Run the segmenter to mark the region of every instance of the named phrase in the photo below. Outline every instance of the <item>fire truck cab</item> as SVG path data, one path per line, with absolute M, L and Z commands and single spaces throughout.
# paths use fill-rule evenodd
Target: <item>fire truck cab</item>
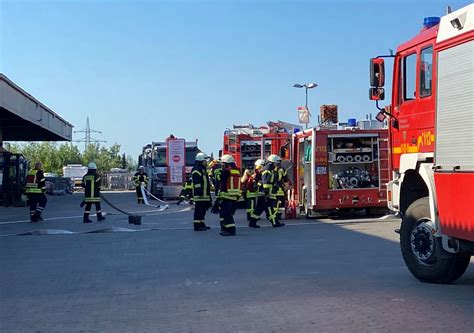
M 400 213 L 402 217 L 400 232 L 401 251 L 405 262 L 412 274 L 421 281 L 435 283 L 448 283 L 461 277 L 469 265 L 470 256 L 474 254 L 474 190 L 474 3 L 439 18 L 433 17 L 425 18 L 423 30 L 414 38 L 399 46 L 395 55 L 374 57 L 370 62 L 371 76 L 370 99 L 377 101 L 384 99 L 384 58 L 393 57 L 394 61 L 391 106 L 381 109 L 377 118 L 381 120 L 388 116 L 389 123 L 391 179 L 387 189 L 388 204 L 389 208 Z

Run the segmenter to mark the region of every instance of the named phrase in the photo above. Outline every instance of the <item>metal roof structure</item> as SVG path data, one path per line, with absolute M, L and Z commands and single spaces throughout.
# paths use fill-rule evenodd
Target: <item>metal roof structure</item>
M 0 147 L 2 141 L 71 141 L 72 137 L 72 130 L 73 126 L 27 92 L 17 85 L 6 76 L 0 73 Z

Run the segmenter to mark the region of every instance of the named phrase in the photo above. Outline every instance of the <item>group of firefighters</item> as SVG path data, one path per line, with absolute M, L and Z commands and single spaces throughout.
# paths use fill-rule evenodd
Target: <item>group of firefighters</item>
M 34 168 L 28 172 L 24 192 L 28 199 L 30 214 L 30 222 L 36 222 L 43 220 L 42 213 L 46 206 L 47 200 L 45 193 L 46 189 L 46 181 L 41 162 L 36 162 Z M 101 210 L 101 199 L 100 195 L 101 185 L 101 178 L 97 171 L 97 167 L 95 163 L 89 163 L 87 172 L 82 181 L 82 186 L 84 189 L 84 199 L 80 205 L 81 207 L 85 206 L 83 218 L 83 223 L 89 223 L 93 222 L 89 218 L 92 206 L 94 203 L 96 210 L 97 221 L 101 221 L 105 220 Z
M 236 164 L 234 158 L 230 155 L 224 155 L 218 160 L 214 160 L 208 163 L 209 157 L 201 152 L 196 155 L 195 162 L 190 178 L 185 186 L 178 204 L 185 198 L 191 198 L 195 205 L 194 216 L 194 231 L 203 231 L 211 228 L 204 223 L 207 210 L 220 215 L 221 236 L 236 236 L 236 228 L 234 215 L 239 203 L 245 201 L 249 227 L 260 228 L 257 223 L 264 212 L 274 228 L 286 225 L 280 221 L 285 201 L 285 186 L 289 181 L 286 170 L 281 166 L 282 159 L 277 155 L 270 155 L 266 160 L 260 159 L 256 161 L 254 170 L 245 170 L 242 175 Z M 42 165 L 39 161 L 32 170 L 28 173 L 25 191 L 29 201 L 31 222 L 37 222 L 43 219 L 41 215 L 47 201 L 45 194 L 46 184 Z M 100 194 L 101 186 L 101 178 L 97 171 L 96 163 L 89 163 L 87 174 L 83 177 L 84 199 L 80 207 L 85 206 L 83 218 L 83 223 L 92 223 L 89 218 L 92 205 L 96 206 L 97 220 L 101 221 L 106 218 L 102 215 Z M 134 176 L 138 204 L 144 204 L 142 187 L 149 181 L 142 166 Z M 211 194 L 212 189 L 215 194 L 214 204 Z
M 209 157 L 203 153 L 198 153 L 195 159 L 195 164 L 192 170 L 191 177 L 186 184 L 179 202 L 186 197 L 191 197 L 195 205 L 194 216 L 194 231 L 202 231 L 210 229 L 205 223 L 205 214 L 209 210 L 214 213 L 219 213 L 221 230 L 220 235 L 225 236 L 236 236 L 236 228 L 234 215 L 239 203 L 245 200 L 247 215 L 247 220 L 250 228 L 261 228 L 257 223 L 264 212 L 274 228 L 286 225 L 280 221 L 285 201 L 285 186 L 289 181 L 286 170 L 281 165 L 282 159 L 277 155 L 270 155 L 266 160 L 260 159 L 256 161 L 254 170 L 245 170 L 242 176 L 236 165 L 234 158 L 230 155 L 224 155 L 218 160 L 214 160 L 208 163 Z M 211 188 L 214 190 L 216 202 L 212 203 Z

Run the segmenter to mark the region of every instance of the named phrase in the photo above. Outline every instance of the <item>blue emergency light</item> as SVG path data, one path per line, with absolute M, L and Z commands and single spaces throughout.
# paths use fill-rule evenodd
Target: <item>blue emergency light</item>
M 428 29 L 433 27 L 439 24 L 440 22 L 440 17 L 426 17 L 425 19 L 424 17 L 423 24 L 424 28 Z

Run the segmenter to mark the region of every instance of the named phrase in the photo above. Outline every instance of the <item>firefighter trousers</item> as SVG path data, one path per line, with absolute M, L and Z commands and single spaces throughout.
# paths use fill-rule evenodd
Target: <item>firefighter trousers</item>
M 275 211 L 276 216 L 279 221 L 282 217 L 283 213 L 285 210 L 285 196 L 278 195 L 276 200 Z
M 251 215 L 253 211 L 255 208 L 256 202 L 256 198 L 254 197 L 247 197 L 246 200 L 246 205 L 247 221 L 250 222 L 251 220 Z
M 84 221 L 85 221 L 89 220 L 89 216 L 91 211 L 92 205 L 92 204 L 96 204 L 95 205 L 97 216 L 97 218 L 99 221 L 103 219 L 101 208 L 101 203 L 99 202 L 86 202 L 85 206 L 84 217 L 83 216 Z
M 30 220 L 33 221 L 37 221 L 41 216 L 42 212 L 46 206 L 47 202 L 46 194 L 42 193 L 30 193 L 26 196 L 28 196 L 29 205 L 30 209 Z
M 141 189 L 141 188 L 139 185 L 137 188 L 136 186 L 137 202 L 139 204 L 144 204 L 144 200 L 143 195 Z
M 251 215 L 251 223 L 255 225 L 263 212 L 266 212 L 267 215 L 269 220 L 272 224 L 273 226 L 277 224 L 278 222 L 276 217 L 275 210 L 276 199 L 271 198 L 262 196 L 257 198 L 257 202 L 254 210 L 252 214 Z
M 206 229 L 205 218 L 206 213 L 207 211 L 210 207 L 210 201 L 196 201 L 195 203 L 194 218 L 194 229 L 195 231 L 199 231 L 205 229 Z
M 222 199 L 220 207 L 220 219 L 221 231 L 234 235 L 236 234 L 236 227 L 233 215 L 236 211 L 237 205 L 235 200 L 226 199 Z

